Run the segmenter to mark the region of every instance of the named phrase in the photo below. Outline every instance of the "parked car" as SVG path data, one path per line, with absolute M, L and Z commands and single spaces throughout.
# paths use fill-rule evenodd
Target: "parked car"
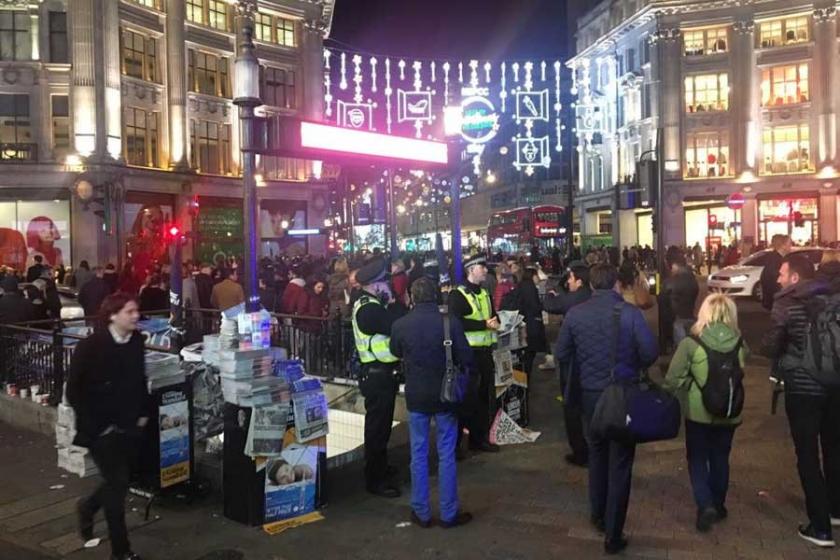
M 763 269 L 771 250 L 763 250 L 742 259 L 737 265 L 727 266 L 711 275 L 707 281 L 707 285 L 710 292 L 720 292 L 735 297 L 753 297 L 761 300 L 761 285 L 760 280 Z M 816 266 L 821 260 L 824 248 L 806 247 L 793 247 L 793 253 L 802 254 Z

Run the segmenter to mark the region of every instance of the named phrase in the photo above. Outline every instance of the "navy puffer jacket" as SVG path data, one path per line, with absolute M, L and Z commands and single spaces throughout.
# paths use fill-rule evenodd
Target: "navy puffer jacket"
M 555 360 L 561 363 L 575 362 L 583 391 L 597 392 L 602 391 L 609 385 L 613 368 L 613 358 L 615 339 L 614 307 L 623 302 L 623 297 L 613 290 L 595 290 L 591 299 L 572 308 L 565 317 L 555 348 Z M 640 370 L 653 364 L 658 356 L 658 346 L 655 337 L 638 308 L 629 304 L 624 304 L 621 311 L 618 349 L 616 355 L 615 370 L 617 378 L 628 379 L 638 376 Z

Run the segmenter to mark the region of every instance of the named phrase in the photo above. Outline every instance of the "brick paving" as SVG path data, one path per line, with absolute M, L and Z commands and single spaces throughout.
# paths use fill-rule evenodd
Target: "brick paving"
M 391 502 L 363 493 L 358 464 L 330 473 L 330 506 L 322 512 L 327 519 L 274 536 L 223 519 L 218 497 L 191 506 L 155 505 L 151 522 L 145 525 L 138 512 L 128 512 L 134 549 L 148 559 L 204 560 L 346 558 L 369 559 L 474 559 L 602 558 L 602 538 L 589 527 L 585 471 L 567 466 L 562 459 L 566 451 L 553 374 L 539 372 L 533 377 L 532 425 L 543 432 L 536 444 L 504 448 L 500 454 L 475 456 L 459 465 L 462 505 L 476 516 L 472 524 L 451 531 L 396 526 L 409 516 L 407 468 L 403 468 L 405 497 Z M 819 551 L 796 537 L 796 527 L 805 514 L 784 414 L 769 415 L 770 390 L 765 359 L 751 358 L 747 373 L 746 422 L 735 435 L 728 520 L 715 526 L 711 533 L 702 536 L 693 529 L 694 515 L 682 440 L 641 446 L 637 454 L 627 531 L 632 542 L 624 557 L 676 560 L 717 560 L 740 559 L 788 560 L 838 557 L 838 551 Z M 77 550 L 81 543 L 73 535 L 75 518 L 68 506 L 96 482 L 65 476 L 55 466 L 55 451 L 50 439 L 0 425 L 0 543 L 0 559 L 21 560 L 65 557 L 74 560 L 100 560 L 108 558 L 107 541 L 94 550 Z M 743 326 L 754 346 L 765 317 L 754 304 L 741 304 Z M 407 448 L 395 449 L 397 463 L 406 466 Z M 65 484 L 62 490 L 48 490 L 54 484 Z

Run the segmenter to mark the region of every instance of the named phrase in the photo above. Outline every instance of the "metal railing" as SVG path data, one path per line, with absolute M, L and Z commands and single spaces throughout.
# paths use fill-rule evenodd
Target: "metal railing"
M 53 319 L 12 325 L 0 325 L 0 383 L 14 383 L 19 389 L 39 385 L 41 393 L 50 394 L 49 404 L 56 406 L 61 399 L 63 386 L 76 344 L 87 335 L 68 331 L 67 327 L 80 326 L 91 323 L 85 320 L 63 321 Z M 347 365 L 353 346 L 352 329 L 348 321 L 339 316 L 326 318 L 272 314 L 271 346 L 285 348 L 289 356 L 302 359 L 308 374 L 326 378 L 346 377 Z M 180 352 L 180 345 L 201 341 L 204 334 L 218 333 L 221 319 L 219 310 L 191 309 L 184 312 L 184 338 L 171 337 L 172 346 L 160 346 L 147 343 L 146 349 L 167 352 Z M 168 315 L 168 311 L 145 313 L 145 315 Z

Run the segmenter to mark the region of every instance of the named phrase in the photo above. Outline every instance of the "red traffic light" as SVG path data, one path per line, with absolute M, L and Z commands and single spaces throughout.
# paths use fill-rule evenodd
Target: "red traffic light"
M 718 224 L 717 216 L 714 214 L 710 214 L 708 217 L 708 224 L 709 228 L 716 228 Z
M 169 235 L 173 238 L 177 238 L 180 234 L 180 230 L 178 226 L 172 225 L 168 230 Z

